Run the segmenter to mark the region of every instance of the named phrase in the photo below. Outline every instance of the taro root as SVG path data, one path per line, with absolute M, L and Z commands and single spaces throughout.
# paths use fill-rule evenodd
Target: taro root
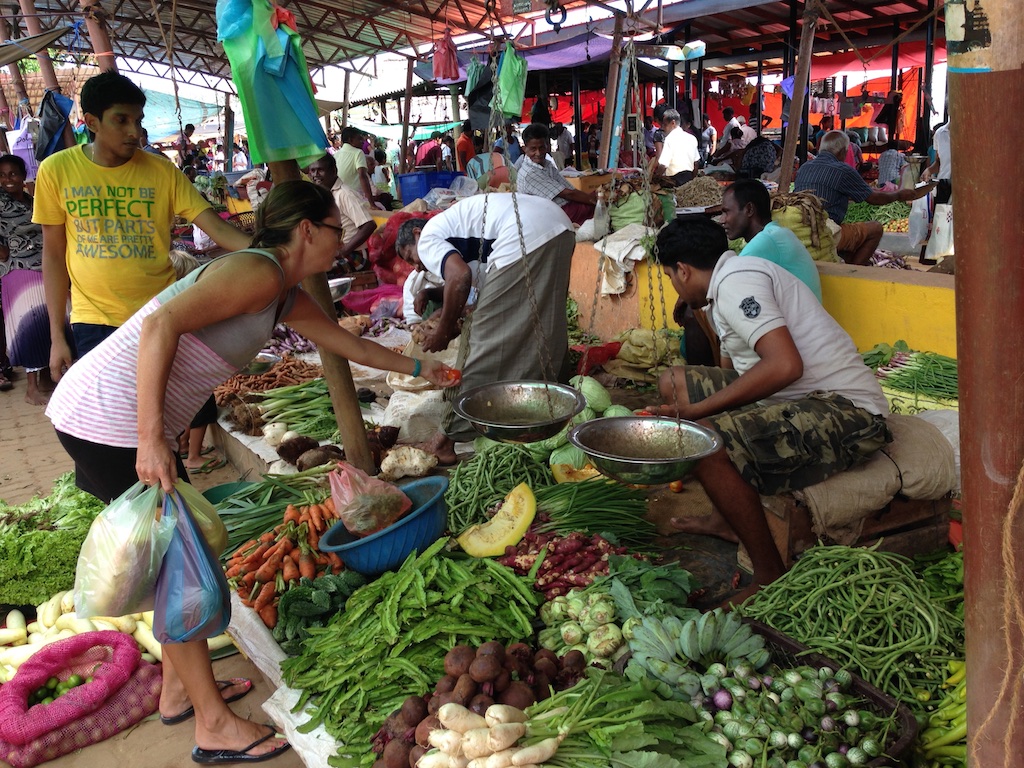
M 501 662 L 497 656 L 478 656 L 469 667 L 469 674 L 475 682 L 480 683 L 490 682 L 497 678 L 502 671 Z
M 301 472 L 330 463 L 344 460 L 345 454 L 343 450 L 337 446 L 333 445 L 325 445 L 308 450 L 302 453 L 295 462 L 296 468 Z
M 513 681 L 508 688 L 497 697 L 497 702 L 525 710 L 529 706 L 536 702 L 536 697 L 532 687 L 521 681 Z
M 493 698 L 485 694 L 480 693 L 473 697 L 468 704 L 468 708 L 473 712 L 482 716 L 486 713 L 487 708 L 495 703 Z
M 301 435 L 279 443 L 277 450 L 278 455 L 283 459 L 294 465 L 302 454 L 306 452 L 319 447 L 318 441 L 312 438 Z
M 454 688 L 451 693 L 455 702 L 464 706 L 477 694 L 477 681 L 468 673 L 460 676 Z
M 449 693 L 454 689 L 457 682 L 457 678 L 451 675 L 446 675 L 440 679 L 435 689 L 435 693 L 438 694 Z
M 444 659 L 445 674 L 457 679 L 457 678 L 468 672 L 470 665 L 476 657 L 477 652 L 468 646 L 464 645 L 457 645 L 448 652 Z

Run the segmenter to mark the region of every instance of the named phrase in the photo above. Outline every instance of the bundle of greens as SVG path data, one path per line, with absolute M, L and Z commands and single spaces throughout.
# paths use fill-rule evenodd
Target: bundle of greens
M 32 500 L 22 505 L 12 506 L 0 501 L 0 604 L 35 605 L 42 603 L 56 593 L 73 588 L 79 552 L 92 522 L 105 505 L 93 496 L 74 487 L 74 473 L 66 473 L 57 479 L 50 495 Z
M 273 631 L 273 635 L 287 654 L 296 655 L 301 652 L 302 642 L 308 637 L 310 628 L 325 626 L 331 618 L 343 611 L 345 603 L 354 591 L 366 583 L 366 579 L 355 571 L 347 570 L 339 574 L 327 574 L 314 579 L 304 578 L 281 595 L 277 608 L 278 622 Z
M 647 681 L 631 682 L 611 673 L 590 668 L 585 679 L 576 685 L 528 708 L 527 736 L 519 745 L 538 755 L 543 765 L 558 768 L 707 768 L 726 765 L 725 747 L 707 736 L 709 724 L 701 721 L 689 702 L 663 700 Z
M 699 615 L 699 611 L 688 606 L 688 596 L 699 586 L 692 574 L 674 561 L 658 564 L 633 557 L 612 554 L 608 556 L 609 575 L 595 579 L 592 585 L 580 591 L 580 598 L 587 599 L 592 592 L 608 591 L 614 601 L 617 614 L 624 622 L 632 618 L 635 622 L 646 616 L 659 617 L 674 616 L 684 621 Z

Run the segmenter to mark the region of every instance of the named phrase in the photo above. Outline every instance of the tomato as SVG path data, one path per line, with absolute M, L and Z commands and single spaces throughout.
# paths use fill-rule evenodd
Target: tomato
M 682 480 L 674 480 L 669 483 L 669 488 L 672 492 L 677 493 L 681 493 L 684 489 L 684 485 Z
M 446 377 L 447 381 L 455 385 L 460 384 L 462 379 L 462 374 L 461 370 L 449 368 L 446 372 Z

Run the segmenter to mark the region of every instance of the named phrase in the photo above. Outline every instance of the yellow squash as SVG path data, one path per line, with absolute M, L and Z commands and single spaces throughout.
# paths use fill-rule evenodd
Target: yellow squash
M 600 475 L 600 472 L 589 463 L 582 468 L 578 469 L 571 464 L 552 464 L 550 467 L 556 483 L 570 483 L 583 481 Z
M 490 557 L 504 555 L 506 546 L 515 546 L 522 538 L 534 519 L 536 512 L 536 501 L 533 493 L 527 484 L 523 483 L 514 488 L 506 497 L 504 502 L 496 514 L 486 523 L 472 526 L 459 536 L 457 540 L 462 549 L 468 554 L 475 557 Z

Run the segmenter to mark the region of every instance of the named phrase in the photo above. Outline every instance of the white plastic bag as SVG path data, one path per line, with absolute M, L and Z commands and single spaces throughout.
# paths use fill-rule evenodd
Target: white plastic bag
M 155 583 L 175 528 L 175 517 L 163 514 L 162 496 L 159 486 L 148 487 L 139 482 L 109 504 L 93 522 L 81 550 L 77 564 L 74 592 L 74 601 L 77 615 L 82 618 L 97 616 L 122 616 L 151 607 Z
M 926 259 L 938 260 L 954 254 L 953 227 L 953 207 L 949 204 L 936 204 L 932 222 L 931 233 L 926 250 Z
M 396 390 L 389 399 L 387 408 L 381 422 L 382 426 L 396 426 L 400 428 L 399 441 L 406 443 L 424 442 L 434 436 L 440 428 L 441 420 L 445 407 L 442 390 L 432 390 L 417 392 Z
M 911 247 L 916 247 L 928 239 L 932 193 L 913 201 L 908 222 L 908 236 Z

